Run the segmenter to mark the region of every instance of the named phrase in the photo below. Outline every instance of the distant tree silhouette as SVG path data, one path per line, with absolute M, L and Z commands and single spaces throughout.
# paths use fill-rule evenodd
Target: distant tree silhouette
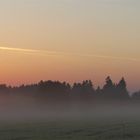
M 102 91 L 104 95 L 104 97 L 109 98 L 107 99 L 111 98 L 114 98 L 115 96 L 115 85 L 112 81 L 110 77 L 109 76 L 106 78 L 106 82 L 104 86 Z
M 85 93 L 90 94 L 88 95 L 93 94 L 94 90 L 93 85 L 91 80 L 85 80 L 87 81 L 83 81 L 82 86 L 82 92 Z
M 119 96 L 117 96 L 121 99 L 125 99 L 129 98 L 129 94 L 128 94 L 126 82 L 124 78 L 122 78 L 118 84 L 116 86 L 116 91 Z
M 52 100 L 66 100 L 64 101 L 73 100 L 90 100 L 95 101 L 96 99 L 99 100 L 110 100 L 115 99 L 119 100 L 130 99 L 129 92 L 128 94 L 127 86 L 126 82 L 124 78 L 121 79 L 118 84 L 114 84 L 114 83 L 110 77 L 108 76 L 105 80 L 105 84 L 102 89 L 99 85 L 95 91 L 94 86 L 91 80 L 86 80 L 80 83 L 75 83 L 71 86 L 70 84 L 66 82 L 54 81 L 49 80 L 47 81 L 41 81 L 38 83 L 37 84 L 23 85 L 15 87 L 8 86 L 5 84 L 1 84 L 0 87 L 0 93 L 12 93 L 12 95 L 19 94 L 25 95 L 28 96 L 40 97 L 46 99 L 46 98 Z M 140 92 L 136 92 L 132 95 L 132 99 L 135 99 L 140 100 Z
M 80 95 L 78 94 L 82 92 L 82 84 L 80 83 L 74 83 L 73 87 L 72 88 L 72 93 Z
M 8 88 L 6 85 L 7 84 L 1 84 L 0 86 L 0 90 L 1 94 L 2 92 L 6 92 Z
M 87 99 L 91 99 L 94 95 L 95 91 L 91 80 L 85 80 L 87 81 L 83 81 L 82 83 L 74 83 L 73 87 L 72 88 L 72 96 L 76 99 L 82 99 L 80 100 Z
M 95 91 L 95 96 L 97 99 L 101 99 L 103 96 L 102 97 L 103 93 L 102 90 L 99 85 Z
M 6 84 L 1 84 L 0 86 L 0 90 L 4 90 L 8 88 L 7 87 Z
M 101 94 L 102 90 L 101 90 L 100 86 L 98 86 L 95 92 L 97 93 L 95 94 Z
M 70 93 L 71 88 L 69 84 L 65 82 L 62 83 L 58 81 L 54 81 L 48 80 L 50 81 L 40 81 L 38 84 L 38 92 L 39 94 L 37 95 L 42 95 L 48 97 L 50 99 L 61 99 L 68 98 Z
M 114 90 L 114 84 L 109 76 L 106 78 L 106 83 L 103 88 L 104 91 L 107 92 L 112 92 L 110 91 Z

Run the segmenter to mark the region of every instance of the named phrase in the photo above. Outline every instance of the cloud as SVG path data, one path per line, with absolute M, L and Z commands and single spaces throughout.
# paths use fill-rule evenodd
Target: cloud
M 0 47 L 0 50 L 10 51 L 15 52 L 19 52 L 23 53 L 22 52 L 24 53 L 37 54 L 49 56 L 51 55 L 52 56 L 57 56 L 55 55 L 60 56 L 72 56 L 87 57 L 91 57 L 103 59 L 112 59 L 116 60 L 131 61 L 140 62 L 140 59 L 136 58 L 129 57 L 113 56 L 102 55 L 96 54 L 87 54 L 77 53 L 61 52 L 49 51 L 45 50 L 29 49 L 18 48 L 6 47 Z
M 33 54 L 40 54 L 51 55 L 55 55 L 59 52 L 48 51 L 44 50 L 30 49 L 17 48 L 9 47 L 0 47 L 0 50 L 8 51 L 13 52 L 28 53 Z
M 28 49 L 17 48 L 5 47 L 0 47 L 0 50 L 15 51 L 22 52 L 36 52 L 36 50 Z

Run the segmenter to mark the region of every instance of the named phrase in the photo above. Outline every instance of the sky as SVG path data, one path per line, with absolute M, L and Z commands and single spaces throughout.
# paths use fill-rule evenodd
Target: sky
M 113 81 L 117 83 L 122 76 L 126 78 L 129 91 L 140 90 L 140 78 L 139 74 L 140 70 L 140 54 L 139 56 L 140 48 L 140 15 L 139 17 L 140 9 L 140 1 L 136 0 L 13 0 L 15 1 L 7 0 L 0 0 L 0 83 L 6 83 L 12 85 L 17 85 L 35 82 L 42 80 L 54 80 L 67 81 L 71 83 L 81 81 L 90 78 L 95 86 L 104 84 L 104 79 L 109 75 L 112 77 Z

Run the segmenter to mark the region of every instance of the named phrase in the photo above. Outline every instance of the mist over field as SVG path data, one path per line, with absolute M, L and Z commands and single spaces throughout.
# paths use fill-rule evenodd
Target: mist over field
M 0 139 L 11 140 L 11 138 L 19 140 L 21 139 L 42 140 L 50 139 L 57 140 L 68 140 L 66 139 L 75 140 L 89 140 L 93 139 L 96 140 L 100 140 L 117 139 L 124 140 L 124 138 L 135 139 L 139 139 L 140 137 L 138 130 L 140 129 L 140 113 L 139 109 L 140 105 L 140 92 L 136 92 L 130 95 L 129 91 L 127 89 L 127 85 L 125 79 L 123 78 L 116 84 L 112 81 L 110 77 L 107 77 L 104 86 L 95 88 L 91 80 L 87 80 L 80 83 L 75 83 L 71 86 L 69 83 L 56 81 L 40 81 L 39 83 L 28 85 L 23 85 L 15 87 L 5 85 L 5 84 L 0 85 L 0 130 L 2 133 Z
M 104 122 L 111 121 L 125 122 L 130 121 L 139 120 L 140 116 L 140 112 L 139 109 L 140 105 L 130 101 L 109 101 L 111 100 L 103 101 L 51 101 L 51 102 L 46 99 L 45 100 L 34 97 L 19 95 L 0 95 L 0 121 L 3 122 L 3 121 L 7 123 L 13 122 L 51 122 L 55 121 L 59 122 L 64 121 L 80 121 L 82 122 L 87 121 L 96 122 L 100 121 Z
M 140 15 L 140 1 L 136 0 L 12 0 L 0 0 L 0 92 L 0 140 L 140 140 L 140 53 Z
M 128 91 L 126 82 L 124 78 L 121 79 L 118 84 L 114 84 L 110 77 L 106 77 L 105 85 L 101 88 L 99 86 L 96 90 L 91 82 L 93 81 L 87 80 L 80 83 L 75 83 L 71 86 L 69 83 L 56 81 L 41 81 L 36 84 L 26 85 L 22 85 L 17 87 L 13 87 L 4 85 L 0 85 L 0 121 L 8 121 L 6 122 L 15 121 L 49 121 L 56 121 L 65 120 L 70 121 L 74 120 L 79 121 L 101 121 L 120 120 L 124 121 L 128 120 L 139 119 L 140 115 L 139 109 L 140 105 L 139 101 L 140 93 L 138 92 L 133 93 L 131 97 Z

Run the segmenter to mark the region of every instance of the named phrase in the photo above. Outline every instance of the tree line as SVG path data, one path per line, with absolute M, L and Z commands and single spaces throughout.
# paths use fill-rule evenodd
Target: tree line
M 117 84 L 113 82 L 109 76 L 105 79 L 105 85 L 101 88 L 99 85 L 96 89 L 94 86 L 91 80 L 86 80 L 80 83 L 75 83 L 72 85 L 66 82 L 54 81 L 49 80 L 47 81 L 40 81 L 40 82 L 36 84 L 24 85 L 18 86 L 16 87 L 8 86 L 5 84 L 1 84 L 0 87 L 0 93 L 3 94 L 17 94 L 30 95 L 38 97 L 46 97 L 49 99 L 64 100 L 68 99 L 77 100 L 98 100 L 102 99 L 103 100 L 114 99 L 123 100 L 136 99 L 136 100 L 140 99 L 140 92 L 136 92 L 131 95 L 133 96 L 130 96 L 128 91 L 127 89 L 127 85 L 125 80 L 123 77 Z

